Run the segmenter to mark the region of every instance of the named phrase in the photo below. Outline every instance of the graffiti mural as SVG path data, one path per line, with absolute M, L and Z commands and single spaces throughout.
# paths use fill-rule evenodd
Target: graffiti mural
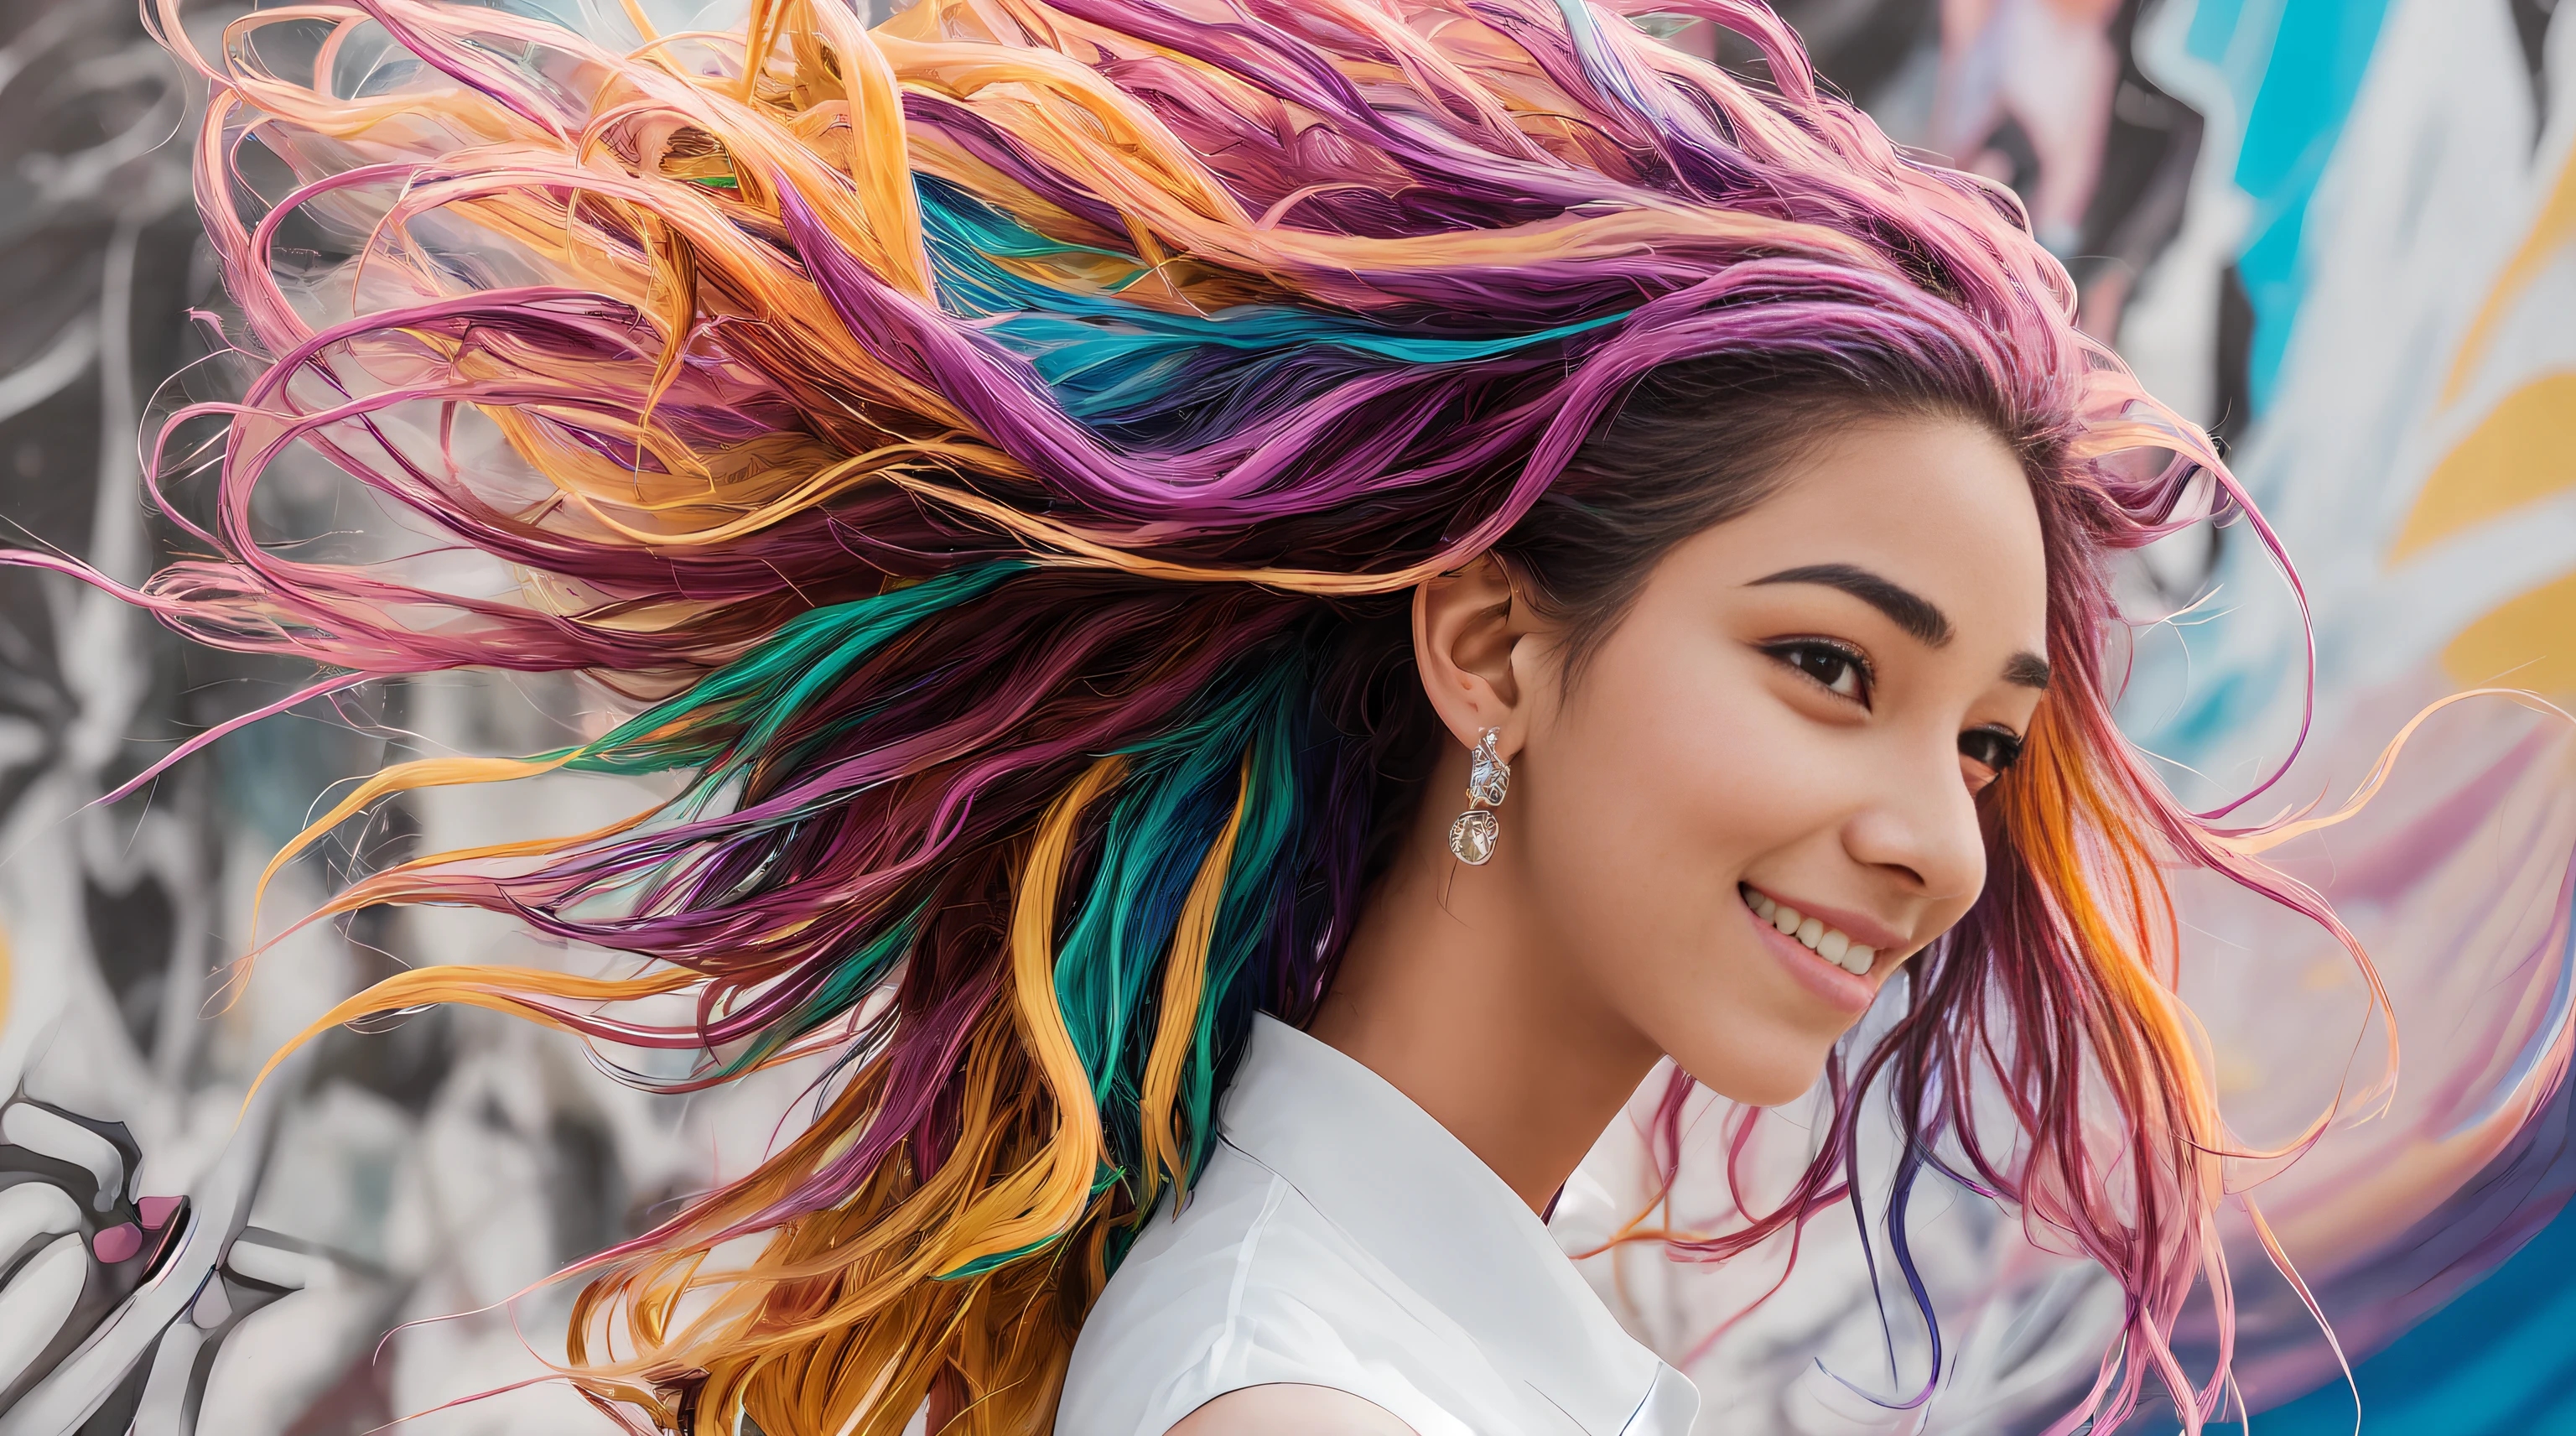
M 753 1159 L 795 1098 L 796 1081 L 689 1103 L 643 1097 L 594 1073 L 578 1052 L 483 1013 L 421 1012 L 375 1034 L 333 1033 L 252 1088 L 264 1061 L 328 1003 L 424 949 L 510 951 L 511 935 L 365 913 L 340 927 L 290 929 L 346 869 L 517 822 L 560 821 L 633 805 L 573 783 L 499 813 L 432 801 L 404 806 L 319 861 L 282 871 L 253 921 L 259 871 L 327 786 L 407 753 L 525 746 L 588 721 L 584 695 L 547 686 L 399 685 L 239 731 L 122 803 L 95 802 L 182 738 L 271 705 L 306 675 L 183 646 L 143 616 L 82 587 L 15 569 L 0 575 L 0 1138 L 0 1433 L 353 1433 L 541 1376 L 561 1348 L 563 1297 L 541 1279 L 633 1230 L 661 1204 Z M 141 502 L 139 440 L 178 401 L 226 391 L 220 296 L 192 203 L 182 131 L 191 98 L 130 5 L 12 0 L 0 21 L 0 509 L 17 541 L 62 548 L 130 581 L 164 556 L 170 532 Z M 425 1417 L 407 1430 L 491 1432 L 611 1429 L 565 1390 L 541 1385 Z M 333 492 L 317 479 L 295 501 L 328 506 Z
M 637 1230 L 674 1198 L 744 1169 L 795 1119 L 808 1074 L 791 1068 L 686 1101 L 637 1094 L 592 1071 L 578 1048 L 484 1013 L 432 1011 L 325 1037 L 261 1080 L 266 1059 L 334 1001 L 424 952 L 579 966 L 590 958 L 443 910 L 297 926 L 348 870 L 508 833 L 588 827 L 640 806 L 610 779 L 559 777 L 496 794 L 420 793 L 261 884 L 263 866 L 332 786 L 403 756 L 537 751 L 600 728 L 612 699 L 565 682 L 461 678 L 370 686 L 241 728 L 118 803 L 98 802 L 179 741 L 279 704 L 309 672 L 181 646 L 147 619 L 52 575 L 0 572 L 0 1436 L 340 1436 L 406 1417 L 423 1433 L 615 1430 L 546 1375 L 569 1295 L 549 1275 Z M 1827 74 L 1905 144 L 2011 182 L 2079 284 L 2085 327 L 2119 346 L 2157 391 L 2218 434 L 2302 566 L 2318 678 L 2306 752 L 2284 792 L 2339 803 L 2407 719 L 2450 692 L 2493 685 L 2576 699 L 2576 104 L 2576 30 L 2549 0 L 1781 0 Z M 2339 1098 L 2343 1119 L 2265 1192 L 2268 1223 L 2341 1338 L 2374 1433 L 2511 1433 L 2573 1424 L 2576 1219 L 2554 1220 L 2576 1180 L 2564 1075 L 2576 981 L 2568 925 L 2576 750 L 2555 718 L 2499 697 L 2444 708 L 2420 729 L 2370 815 L 2295 856 L 2371 944 L 2406 1022 L 2393 1089 L 2359 991 L 2320 939 L 2213 892 L 2186 890 L 2189 974 L 2232 1121 L 2260 1146 Z M 0 0 L 0 508 L 14 542 L 62 549 L 128 581 L 168 554 L 173 530 L 141 501 L 142 443 L 168 412 L 238 381 L 180 147 L 193 97 L 127 4 Z M 1870 1280 L 1868 1220 L 1813 1227 L 1785 1284 L 1785 1251 L 1710 1270 L 1621 1245 L 1585 1264 L 1624 1319 L 1711 1390 L 1709 1433 L 2038 1432 L 2092 1378 L 2117 1291 L 1965 1191 L 1909 1217 L 1954 1346 L 1936 1356 Z M 2301 732 L 2310 633 L 2253 546 L 2225 527 L 2176 535 L 2126 576 L 2139 626 L 2126 720 L 2186 797 L 2223 802 Z M 2300 1293 L 2273 1277 L 2250 1216 L 2237 1238 L 2242 1398 L 2272 1432 L 2349 1431 L 2353 1396 Z M 1714 1150 L 1731 1116 L 1705 1097 L 1607 1136 L 1557 1212 L 1569 1249 L 1593 1252 L 1635 1214 L 1652 1140 L 1704 1157 L 1662 1211 L 1675 1227 L 1725 1219 Z M 365 545 L 370 524 L 322 474 L 275 485 L 279 527 Z M 2282 1033 L 2268 1018 L 2331 989 L 2352 1016 Z M 1674 19 L 1667 29 L 1732 61 L 1725 37 Z M 1795 1112 L 1759 1139 L 1801 1156 Z M 178 464 L 167 503 L 201 503 Z

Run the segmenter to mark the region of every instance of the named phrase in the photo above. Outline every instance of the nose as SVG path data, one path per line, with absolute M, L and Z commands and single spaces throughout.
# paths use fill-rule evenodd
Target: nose
M 1974 799 L 1962 778 L 1954 740 L 1932 752 L 1912 751 L 1873 785 L 1870 799 L 1853 812 L 1841 833 L 1844 848 L 1853 861 L 1896 880 L 1905 897 L 1932 902 L 1970 902 L 1982 888 L 1986 865 L 1985 844 Z

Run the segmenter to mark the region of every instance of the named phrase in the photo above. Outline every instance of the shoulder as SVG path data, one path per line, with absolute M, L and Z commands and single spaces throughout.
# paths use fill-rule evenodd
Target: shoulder
M 1322 1398 L 1243 1396 L 1196 1424 L 1192 1414 L 1233 1392 L 1287 1385 L 1339 1394 L 1380 1415 L 1417 1404 L 1384 1353 L 1422 1351 L 1439 1345 L 1356 1248 L 1284 1179 L 1231 1146 L 1220 1145 L 1183 1211 L 1149 1221 L 1082 1325 L 1069 1366 L 1055 1430 L 1058 1436 L 1147 1436 L 1178 1429 L 1200 1436 L 1255 1436 L 1271 1427 L 1236 1422 L 1271 1419 L 1270 1403 Z M 1392 1426 L 1303 1426 L 1299 1429 L 1369 1436 L 1412 1429 L 1400 1422 Z
M 1276 1383 L 1238 1389 L 1207 1402 L 1170 1429 L 1169 1436 L 1417 1436 L 1413 1429 L 1383 1408 L 1360 1397 L 1331 1388 L 1291 1383 Z
M 1133 1393 L 1183 1373 L 1203 1382 L 1239 1368 L 1313 1356 L 1312 1347 L 1348 1321 L 1347 1294 L 1360 1287 L 1338 1234 L 1286 1180 L 1230 1146 L 1219 1144 L 1184 1208 L 1150 1218 L 1082 1324 L 1067 1376 L 1068 1409 L 1095 1390 Z

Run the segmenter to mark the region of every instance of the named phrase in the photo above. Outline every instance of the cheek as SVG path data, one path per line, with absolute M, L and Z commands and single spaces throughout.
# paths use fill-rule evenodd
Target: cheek
M 1577 700 L 1531 739 L 1517 913 L 1534 928 L 1572 1003 L 1613 1016 L 1711 1087 L 1736 1099 L 1766 1105 L 1792 1100 L 1811 1086 L 1848 1019 L 1818 1003 L 1756 936 L 1735 888 L 1742 875 L 1760 861 L 1836 843 L 1851 787 L 1864 781 L 1849 760 L 1848 735 L 1792 708 L 1778 692 L 1767 659 L 1715 634 L 1651 634 L 1624 655 L 1607 645 L 1583 677 Z
M 1701 950 L 1715 923 L 1734 921 L 1735 882 L 1754 859 L 1813 835 L 1828 803 L 1816 775 L 1829 740 L 1824 730 L 1793 713 L 1768 690 L 1761 659 L 1715 637 L 1622 632 L 1596 656 L 1574 701 L 1534 743 L 1528 783 L 1532 894 L 1564 948 L 1632 972 L 1649 952 L 1676 959 Z

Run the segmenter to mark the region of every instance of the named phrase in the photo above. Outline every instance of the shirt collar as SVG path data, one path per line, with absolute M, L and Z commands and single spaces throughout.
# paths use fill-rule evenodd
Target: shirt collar
M 1369 1068 L 1319 1040 L 1265 1014 L 1259 1016 L 1221 1112 L 1224 1137 L 1296 1188 L 1320 1213 L 1476 1339 L 1504 1370 L 1519 1375 L 1590 1434 L 1612 1436 L 1623 1430 L 1660 1379 L 1662 1364 L 1619 1326 L 1519 1196 L 1445 1127 Z

